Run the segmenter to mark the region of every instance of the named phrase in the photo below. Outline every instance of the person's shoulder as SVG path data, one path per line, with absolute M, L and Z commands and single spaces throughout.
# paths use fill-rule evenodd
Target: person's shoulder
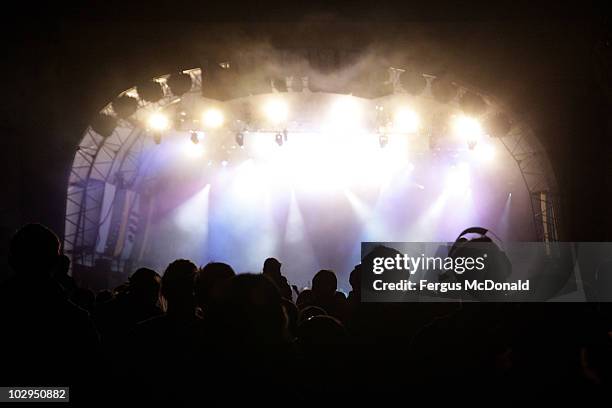
M 334 295 L 334 299 L 337 301 L 344 301 L 347 299 L 345 294 L 344 293 L 340 291 L 336 291 Z

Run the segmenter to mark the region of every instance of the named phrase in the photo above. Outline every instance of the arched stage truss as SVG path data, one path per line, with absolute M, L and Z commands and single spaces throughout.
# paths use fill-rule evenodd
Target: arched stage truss
M 113 271 L 126 267 L 126 263 L 138 261 L 144 244 L 134 244 L 136 235 L 141 234 L 140 241 L 147 241 L 147 236 L 141 225 L 147 209 L 147 199 L 155 195 L 156 179 L 147 169 L 148 158 L 160 136 L 146 129 L 146 119 L 155 111 L 171 112 L 177 118 L 175 128 L 188 132 L 191 128 L 190 113 L 203 103 L 219 106 L 230 118 L 216 148 L 223 150 L 228 157 L 241 149 L 231 149 L 237 133 L 260 132 L 279 133 L 285 131 L 289 134 L 305 130 L 316 118 L 309 114 L 309 108 L 339 94 L 354 95 L 371 113 L 368 122 L 374 134 L 384 133 L 388 118 L 381 114 L 382 108 L 403 98 L 426 107 L 428 113 L 423 128 L 414 139 L 412 149 L 434 149 L 437 136 L 444 132 L 443 118 L 451 112 L 472 110 L 481 123 L 489 123 L 488 136 L 498 138 L 518 166 L 530 197 L 535 231 L 538 241 L 555 241 L 559 239 L 559 204 L 557 184 L 547 155 L 531 128 L 494 98 L 456 81 L 394 68 L 385 68 L 385 77 L 367 82 L 379 86 L 377 92 L 368 92 L 363 86 L 320 89 L 306 76 L 295 77 L 283 76 L 281 80 L 267 80 L 255 91 L 246 89 L 240 94 L 222 95 L 213 91 L 218 75 L 230 69 L 228 63 L 214 64 L 214 70 L 191 69 L 179 74 L 157 78 L 145 86 L 135 87 L 124 92 L 102 110 L 99 116 L 85 132 L 76 152 L 68 184 L 65 222 L 64 251 L 71 256 L 74 265 L 89 267 L 105 261 Z M 301 115 L 280 127 L 268 127 L 259 121 L 252 108 L 271 94 L 291 99 L 292 104 L 300 106 Z M 115 196 L 123 190 L 122 200 L 109 202 L 103 198 L 109 194 L 109 188 Z M 133 206 L 140 206 L 139 219 L 131 220 Z M 123 211 L 111 211 L 118 201 L 124 206 Z M 177 76 L 183 81 L 182 89 L 175 84 Z M 119 222 L 109 222 L 111 217 L 123 217 Z M 151 91 L 151 86 L 160 88 L 158 95 Z M 125 101 L 134 103 L 131 109 L 126 107 Z

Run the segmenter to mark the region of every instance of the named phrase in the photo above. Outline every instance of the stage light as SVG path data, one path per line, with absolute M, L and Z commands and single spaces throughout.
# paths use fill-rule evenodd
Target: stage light
M 283 134 L 279 133 L 277 133 L 275 137 L 276 143 L 280 146 L 284 145 L 283 144 L 284 139 L 283 138 Z
M 148 127 L 152 130 L 157 131 L 161 131 L 166 130 L 169 126 L 169 120 L 167 116 L 159 112 L 157 112 L 150 115 L 148 119 Z
M 224 117 L 222 112 L 218 109 L 212 108 L 204 112 L 202 118 L 204 125 L 209 128 L 218 128 L 223 125 L 224 121 Z
M 223 160 L 222 159 L 221 164 L 223 167 L 227 167 L 228 163 L 228 162 L 227 160 Z
M 381 148 L 384 148 L 388 143 L 388 136 L 385 134 L 380 134 L 379 137 L 379 144 Z
M 193 144 L 198 144 L 199 142 L 199 140 L 197 132 L 193 131 L 191 131 L 190 134 L 191 134 L 190 139 Z
M 243 147 L 244 145 L 244 135 L 242 132 L 238 132 L 236 135 L 235 140 L 238 145 L 238 146 Z
M 420 124 L 419 118 L 417 114 L 412 110 L 408 108 L 404 107 L 405 108 L 400 108 L 395 112 L 394 117 L 393 125 L 396 132 L 405 133 L 413 133 L 417 132 Z
M 283 101 L 279 99 L 269 100 L 264 107 L 264 111 L 269 121 L 275 124 L 281 123 L 287 119 L 288 115 L 288 108 L 287 104 Z
M 454 132 L 456 136 L 460 137 L 469 141 L 478 140 L 483 134 L 483 130 L 480 123 L 475 119 L 465 116 L 458 116 L 454 119 L 453 128 Z

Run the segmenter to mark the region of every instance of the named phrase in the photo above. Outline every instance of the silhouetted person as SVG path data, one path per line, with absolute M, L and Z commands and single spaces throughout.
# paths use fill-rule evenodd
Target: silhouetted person
M 189 368 L 192 364 L 201 343 L 202 321 L 196 314 L 195 291 L 195 284 L 198 268 L 193 262 L 183 259 L 178 259 L 168 265 L 161 280 L 161 293 L 166 302 L 166 313 L 141 322 L 135 328 L 131 346 L 132 354 L 136 363 L 135 375 L 144 381 L 146 391 L 163 402 L 175 401 L 190 401 L 193 397 L 189 390 L 196 391 L 193 385 L 188 385 L 192 380 Z M 166 374 L 165 386 L 160 390 L 157 384 L 160 373 Z
M 356 265 L 350 274 L 349 278 L 349 282 L 352 289 L 349 293 L 347 300 L 348 300 L 349 305 L 354 306 L 360 303 L 361 299 L 361 273 L 362 275 L 361 265 Z
M 119 291 L 117 296 L 113 299 L 100 305 L 94 313 L 94 318 L 101 333 L 103 343 L 105 347 L 114 357 L 123 358 L 116 353 L 125 349 L 126 337 L 138 322 L 163 314 L 160 305 L 160 287 L 161 277 L 154 271 L 147 268 L 140 268 L 131 275 L 128 283 L 123 290 Z
M 325 315 L 315 315 L 303 321 L 298 328 L 297 344 L 300 351 L 300 372 L 306 376 L 301 382 L 308 382 L 308 392 L 332 392 L 337 388 L 338 384 L 346 375 L 345 365 L 347 354 L 348 335 L 341 322 L 333 317 Z
M 71 384 L 78 394 L 89 378 L 97 358 L 98 344 L 98 336 L 88 313 L 68 300 L 65 291 L 54 278 L 64 267 L 60 253 L 60 243 L 57 237 L 51 230 L 40 224 L 28 224 L 21 228 L 12 238 L 9 250 L 9 263 L 16 275 L 0 289 L 0 320 L 3 326 L 3 332 L 0 338 L 3 353 L 0 383 L 6 384 Z
M 222 283 L 236 275 L 231 266 L 225 263 L 217 262 L 211 262 L 198 271 L 195 288 L 196 302 L 200 309 L 206 313 L 206 310 Z
M 287 336 L 287 325 L 286 316 L 283 310 L 283 300 L 274 284 L 267 278 L 259 274 L 240 274 L 226 281 L 212 303 L 206 322 L 206 333 L 207 339 L 203 345 L 203 366 L 218 379 L 213 388 L 224 389 L 223 399 L 248 396 L 255 392 L 261 392 L 261 386 L 288 387 L 294 382 L 290 374 L 293 361 L 292 346 Z M 226 381 L 238 372 L 250 381 L 241 382 L 239 395 L 233 392 L 235 384 Z
M 282 275 L 281 270 L 282 265 L 277 259 L 273 258 L 267 258 L 264 262 L 263 271 L 263 275 L 270 279 L 278 289 L 282 297 L 291 300 L 292 298 L 292 291 L 290 286 L 286 277 Z
M 317 306 L 323 309 L 330 315 L 342 321 L 345 319 L 347 312 L 347 306 L 345 294 L 337 291 L 337 279 L 333 271 L 327 270 L 320 270 L 314 277 L 312 283 L 312 289 L 302 291 L 296 303 L 300 309 L 309 306 Z
M 351 290 L 348 295 L 346 305 L 346 315 L 344 321 L 348 330 L 352 330 L 352 326 L 355 320 L 357 320 L 361 309 L 363 308 L 361 303 L 362 269 L 361 264 L 357 264 L 351 272 L 349 278 L 349 283 L 351 286 Z

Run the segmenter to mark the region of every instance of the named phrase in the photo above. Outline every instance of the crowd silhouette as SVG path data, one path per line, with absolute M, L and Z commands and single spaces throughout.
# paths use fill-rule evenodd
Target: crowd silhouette
M 0 314 L 3 358 L 1 385 L 71 385 L 73 399 L 93 401 L 127 401 L 186 405 L 227 404 L 231 401 L 277 400 L 284 405 L 330 397 L 358 399 L 362 393 L 385 392 L 393 393 L 433 386 L 440 389 L 467 384 L 483 389 L 520 389 L 553 386 L 556 390 L 594 388 L 609 384 L 612 373 L 612 321 L 604 304 L 575 304 L 433 303 L 361 303 L 361 272 L 358 264 L 349 276 L 352 289 L 348 297 L 338 290 L 336 274 L 327 269 L 313 275 L 311 288 L 299 291 L 288 282 L 277 259 L 266 258 L 260 273 L 236 273 L 229 264 L 213 262 L 200 268 L 189 260 L 176 259 L 161 273 L 145 268 L 137 269 L 123 285 L 96 293 L 81 287 L 69 276 L 70 260 L 62 254 L 59 238 L 40 223 L 22 226 L 10 242 L 9 263 L 15 275 L 0 288 Z M 435 398 L 451 397 L 441 391 Z

